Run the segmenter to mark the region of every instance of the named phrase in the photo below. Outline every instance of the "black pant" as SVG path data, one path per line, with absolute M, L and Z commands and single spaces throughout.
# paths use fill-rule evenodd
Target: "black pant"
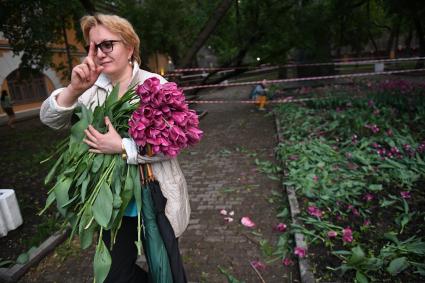
M 110 246 L 111 236 L 110 231 L 104 231 L 102 237 L 105 244 L 111 254 L 112 260 L 112 264 L 108 275 L 104 283 L 139 283 L 148 282 L 148 273 L 136 265 L 137 255 L 137 249 L 134 242 L 137 241 L 137 217 L 128 217 L 124 216 L 114 244 L 112 250 L 110 250 Z

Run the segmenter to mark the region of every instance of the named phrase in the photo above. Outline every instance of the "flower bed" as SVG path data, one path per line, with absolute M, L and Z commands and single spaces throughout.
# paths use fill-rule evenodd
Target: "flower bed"
M 304 104 L 285 104 L 277 108 L 278 118 L 283 126 L 282 132 L 285 140 L 278 146 L 278 155 L 287 169 L 285 184 L 294 187 L 302 209 L 301 218 L 303 226 L 292 225 L 291 230 L 304 233 L 310 249 L 307 254 L 295 248 L 295 256 L 310 256 L 317 279 L 326 281 L 341 279 L 345 281 L 355 279 L 359 282 L 378 281 L 399 282 L 416 282 L 425 280 L 425 242 L 424 238 L 425 168 L 425 92 L 423 87 L 413 87 L 408 83 L 390 81 L 365 86 L 366 91 L 362 97 L 354 98 L 351 92 L 342 92 L 333 98 L 311 101 Z M 402 91 L 398 86 L 403 85 Z

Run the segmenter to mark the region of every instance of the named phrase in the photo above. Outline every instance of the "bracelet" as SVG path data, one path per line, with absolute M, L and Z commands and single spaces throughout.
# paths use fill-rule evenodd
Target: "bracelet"
M 126 150 L 124 146 L 124 145 L 123 141 L 121 145 L 122 149 L 121 156 L 123 160 L 127 160 L 127 154 Z

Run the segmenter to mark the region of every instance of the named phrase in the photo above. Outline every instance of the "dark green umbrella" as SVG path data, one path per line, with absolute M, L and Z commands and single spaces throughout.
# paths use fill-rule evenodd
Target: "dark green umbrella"
M 162 193 L 159 182 L 155 180 L 150 166 L 148 163 L 147 167 L 148 171 L 148 184 L 153 202 L 154 211 L 155 211 L 158 228 L 163 240 L 168 256 L 174 283 L 187 283 L 187 280 L 178 244 L 178 242 L 171 224 L 165 214 L 165 209 L 167 200 Z
M 166 249 L 156 222 L 156 215 L 154 210 L 153 203 L 149 186 L 148 181 L 144 176 L 147 176 L 145 169 L 141 165 L 140 167 L 142 190 L 142 211 L 144 231 L 143 235 L 144 239 L 144 245 L 145 253 L 149 269 L 150 282 L 155 283 L 173 283 L 173 279 Z

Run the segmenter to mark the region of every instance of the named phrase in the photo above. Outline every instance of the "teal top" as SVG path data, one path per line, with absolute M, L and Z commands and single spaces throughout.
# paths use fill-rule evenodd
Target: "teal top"
M 135 201 L 133 197 L 132 199 L 126 208 L 125 213 L 124 211 L 124 216 L 132 217 L 136 217 L 138 216 L 137 211 L 137 206 Z

